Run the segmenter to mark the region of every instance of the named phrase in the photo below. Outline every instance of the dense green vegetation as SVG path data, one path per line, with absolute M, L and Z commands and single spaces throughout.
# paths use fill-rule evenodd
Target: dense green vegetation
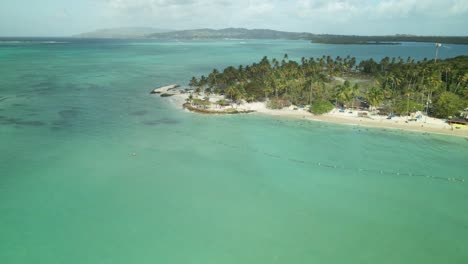
M 405 35 L 383 36 L 361 36 L 339 35 L 311 35 L 311 41 L 315 43 L 334 44 L 375 44 L 373 45 L 384 44 L 386 45 L 391 44 L 398 44 L 402 42 L 424 42 L 435 43 L 458 44 L 468 44 L 468 37 L 456 36 L 421 36 Z
M 331 102 L 324 100 L 318 100 L 320 101 L 316 101 L 310 105 L 310 112 L 312 112 L 314 114 L 322 114 L 330 112 L 334 107 L 334 106 Z
M 416 61 L 411 58 L 385 58 L 378 62 L 371 59 L 358 63 L 356 59 L 349 56 L 345 58 L 338 57 L 334 59 L 329 56 L 324 56 L 320 58 L 302 58 L 300 62 L 289 60 L 287 53 L 281 61 L 265 57 L 259 62 L 251 65 L 234 67 L 230 66 L 221 71 L 215 69 L 207 76 L 193 77 L 190 83 L 197 93 L 204 92 L 208 94 L 213 93 L 225 94 L 226 98 L 235 101 L 241 100 L 252 101 L 268 101 L 267 106 L 271 108 L 281 108 L 293 104 L 299 106 L 311 105 L 310 109 L 318 114 L 330 109 L 330 102 L 340 107 L 379 109 L 381 113 L 407 114 L 419 110 L 427 112 L 431 115 L 439 117 L 457 116 L 468 104 L 468 56 L 462 56 L 450 59 L 437 61 L 431 60 Z
M 202 29 L 184 30 L 152 34 L 147 36 L 150 38 L 159 39 L 187 39 L 192 40 L 235 39 L 292 39 L 296 40 L 301 39 L 306 40 L 310 40 L 313 35 L 309 33 L 302 33 L 278 31 L 265 29 L 256 29 L 234 28 L 226 28 L 217 30 L 213 29 Z
M 336 44 L 370 44 L 374 45 L 383 44 L 398 44 L 401 42 L 423 42 L 453 44 L 468 44 L 468 37 L 456 36 L 425 36 L 403 35 L 379 36 L 363 36 L 341 35 L 319 34 L 315 34 L 304 32 L 289 32 L 264 29 L 227 28 L 218 30 L 212 29 L 199 29 L 162 32 L 147 35 L 148 38 L 159 39 L 173 39 L 196 40 L 208 40 L 231 39 L 280 39 L 303 40 L 309 40 L 315 43 Z

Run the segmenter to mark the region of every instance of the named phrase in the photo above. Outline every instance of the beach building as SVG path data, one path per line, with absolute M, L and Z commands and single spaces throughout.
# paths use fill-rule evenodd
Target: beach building
M 468 108 L 465 108 L 463 112 L 462 110 L 460 113 L 460 116 L 465 119 L 468 119 Z

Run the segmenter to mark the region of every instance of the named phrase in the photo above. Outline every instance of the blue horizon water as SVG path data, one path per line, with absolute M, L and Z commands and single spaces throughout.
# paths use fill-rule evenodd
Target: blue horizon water
M 217 116 L 196 115 L 179 110 L 166 99 L 149 95 L 151 88 L 170 83 L 186 84 L 191 77 L 209 73 L 213 69 L 259 61 L 264 56 L 280 58 L 287 52 L 290 58 L 352 55 L 358 59 L 413 56 L 419 59 L 433 56 L 434 46 L 424 43 L 409 43 L 397 46 L 322 45 L 299 41 L 189 41 L 185 42 L 151 41 L 82 41 L 67 39 L 59 43 L 1 43 L 0 51 L 0 263 L 332 263 L 466 263 L 468 259 L 468 175 L 468 142 L 465 138 L 338 125 L 257 115 Z M 439 53 L 441 58 L 468 54 L 468 46 L 450 45 Z M 448 177 L 465 181 L 447 181 Z

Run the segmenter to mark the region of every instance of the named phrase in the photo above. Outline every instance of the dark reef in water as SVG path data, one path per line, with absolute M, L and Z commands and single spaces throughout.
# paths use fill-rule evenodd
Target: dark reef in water
M 46 125 L 46 123 L 41 121 L 33 120 L 23 120 L 19 118 L 13 118 L 2 116 L 0 116 L 0 124 L 7 125 L 27 126 L 32 126 L 37 127 Z
M 62 110 L 57 112 L 57 113 L 60 117 L 60 119 L 56 120 L 51 123 L 52 125 L 52 130 L 58 130 L 72 126 L 72 120 L 74 120 L 79 116 L 81 112 L 82 111 L 78 110 L 82 108 L 78 107 L 70 107 L 70 109 Z
M 51 129 L 54 130 L 59 130 L 70 127 L 72 126 L 71 122 L 67 121 L 69 120 L 60 119 L 62 120 L 58 120 L 54 121 L 51 123 L 52 125 Z
M 61 117 L 65 119 L 74 118 L 78 116 L 79 115 L 79 111 L 75 109 L 70 109 L 72 110 L 63 110 L 58 112 L 58 113 Z
M 37 94 L 40 95 L 45 95 L 50 94 L 54 91 L 52 90 L 54 89 L 50 88 L 46 87 L 48 88 L 40 88 L 32 90 Z
M 179 121 L 172 119 L 166 118 L 162 118 L 164 119 L 155 120 L 143 121 L 142 123 L 149 126 L 155 126 L 164 124 L 171 125 L 180 123 Z
M 136 111 L 129 113 L 130 115 L 135 116 L 143 116 L 147 114 L 149 112 L 145 110 L 140 110 L 142 111 Z
M 18 125 L 31 126 L 43 126 L 47 123 L 45 123 L 41 121 L 21 121 L 21 120 L 17 122 Z

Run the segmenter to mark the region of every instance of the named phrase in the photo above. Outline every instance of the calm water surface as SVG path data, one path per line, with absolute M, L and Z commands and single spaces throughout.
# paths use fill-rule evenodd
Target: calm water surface
M 468 263 L 468 139 L 335 125 L 252 115 L 236 116 L 201 116 L 177 110 L 169 101 L 147 94 L 153 87 L 169 83 L 187 84 L 191 76 L 206 74 L 214 68 L 256 62 L 265 55 L 280 58 L 287 52 L 291 58 L 352 55 L 362 59 L 390 56 L 432 58 L 434 51 L 433 44 L 405 44 L 398 46 L 321 45 L 298 41 L 157 42 L 149 41 L 85 41 L 61 40 L 56 43 L 32 42 L 0 42 L 0 263 L 338 263 Z M 440 50 L 442 58 L 468 54 L 468 46 L 450 45 Z

